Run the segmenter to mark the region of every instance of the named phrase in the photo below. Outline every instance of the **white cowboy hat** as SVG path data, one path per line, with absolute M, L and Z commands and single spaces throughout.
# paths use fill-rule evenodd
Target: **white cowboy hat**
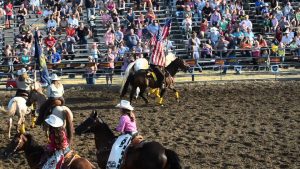
M 45 118 L 45 122 L 51 126 L 54 127 L 62 127 L 63 125 L 63 120 L 58 117 L 58 116 L 51 114 L 46 120 Z
M 56 75 L 58 74 L 53 74 L 51 75 L 51 79 L 52 81 L 56 80 L 60 80 L 60 78 Z
M 211 27 L 210 31 L 218 31 L 218 28 L 214 27 Z
M 134 110 L 134 107 L 131 106 L 129 101 L 125 100 L 121 100 L 121 101 L 116 107 L 124 109 L 131 110 L 131 111 Z
M 28 72 L 25 70 L 27 69 L 23 68 L 17 71 L 17 75 L 22 75 Z

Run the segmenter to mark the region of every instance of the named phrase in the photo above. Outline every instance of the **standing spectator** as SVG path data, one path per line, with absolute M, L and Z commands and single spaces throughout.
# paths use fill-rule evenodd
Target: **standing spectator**
M 133 28 L 134 26 L 135 15 L 132 9 L 133 8 L 129 8 L 126 15 L 127 23 L 127 27 L 129 28 Z
M 258 41 L 254 41 L 254 47 L 252 49 L 252 57 L 256 58 L 261 57 L 261 48 Z
M 130 33 L 127 37 L 126 39 L 126 43 L 129 48 L 130 49 L 131 49 L 135 46 L 136 46 L 139 41 L 139 37 L 134 33 L 134 29 L 130 29 Z
M 86 69 L 87 70 L 86 79 L 87 84 L 96 84 L 95 77 L 98 67 L 97 69 L 97 62 L 95 62 L 95 59 L 94 61 L 93 56 L 90 56 L 88 57 L 89 63 Z
M 222 58 L 223 57 L 227 55 L 227 51 L 229 43 L 225 38 L 224 36 L 221 36 L 219 41 L 216 43 L 215 48 L 217 51 L 217 55 Z
M 31 60 L 31 58 L 28 53 L 28 50 L 27 49 L 23 49 L 23 54 L 22 54 L 20 59 L 21 63 L 26 65 L 29 64 L 30 64 Z
M 6 23 L 6 28 L 9 28 L 10 30 L 11 26 L 11 22 L 13 14 L 13 4 L 9 1 L 11 0 L 7 0 L 7 3 L 4 7 L 6 14 L 6 21 L 5 25 Z
M 94 42 L 91 49 L 91 54 L 92 58 L 96 64 L 97 62 L 98 64 L 98 56 L 100 53 L 99 48 L 98 50 L 98 46 L 96 42 Z
M 159 29 L 159 25 L 157 20 L 153 20 L 152 23 L 147 26 L 147 30 L 154 36 L 158 34 L 157 33 Z
M 111 15 L 109 15 L 107 10 L 105 11 L 100 11 L 100 15 L 102 20 L 102 24 L 106 26 L 108 26 L 112 21 Z
M 110 26 L 104 36 L 105 42 L 106 45 L 109 46 L 114 46 L 115 39 L 115 35 L 114 31 Z
M 241 21 L 240 25 L 245 31 L 247 28 L 251 28 L 249 29 L 252 30 L 252 23 L 249 19 L 249 17 L 250 16 L 246 15 L 245 20 Z
M 56 40 L 52 35 L 50 32 L 48 35 L 44 40 L 45 46 L 46 44 L 47 51 L 51 50 L 55 45 L 56 44 Z
M 200 41 L 197 36 L 197 33 L 195 32 L 193 32 L 192 36 L 189 40 L 189 48 L 190 48 L 192 52 L 192 56 L 194 60 L 195 58 L 197 66 L 199 67 L 199 71 L 202 71 L 202 69 L 200 65 L 199 66 L 198 62 L 200 58 L 199 52 L 200 48 Z
M 186 15 L 186 17 L 182 22 L 182 28 L 187 39 L 188 39 L 192 31 L 192 20 L 190 16 L 188 15 Z
M 92 34 L 89 28 L 82 23 L 80 23 L 80 26 L 76 29 L 78 38 L 79 38 L 79 44 L 85 45 L 87 44 L 87 40 L 88 36 L 92 36 L 90 35 Z
M 116 9 L 116 5 L 114 1 L 112 0 L 108 0 L 108 2 L 106 4 L 106 9 L 111 12 L 112 11 L 115 9 Z
M 146 19 L 148 22 L 149 23 L 150 23 L 157 18 L 156 17 L 156 16 L 152 8 L 149 8 L 147 14 L 146 15 Z
M 107 55 L 106 59 L 109 64 L 109 66 L 106 71 L 106 82 L 107 86 L 113 85 L 112 84 L 112 78 L 114 70 L 114 64 L 115 56 L 112 52 L 112 48 L 108 48 Z M 110 80 L 110 85 L 109 83 Z
M 121 44 L 120 42 L 120 46 L 118 50 L 118 57 L 119 59 L 117 60 L 122 60 L 127 53 L 129 52 L 129 48 L 125 46 L 124 45 L 123 41 Z

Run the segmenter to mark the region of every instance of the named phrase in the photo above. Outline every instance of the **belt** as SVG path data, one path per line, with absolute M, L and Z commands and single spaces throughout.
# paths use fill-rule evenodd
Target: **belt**
M 129 131 L 125 131 L 124 134 L 128 134 L 132 136 L 134 136 L 138 135 L 138 132 L 136 130 L 135 132 Z

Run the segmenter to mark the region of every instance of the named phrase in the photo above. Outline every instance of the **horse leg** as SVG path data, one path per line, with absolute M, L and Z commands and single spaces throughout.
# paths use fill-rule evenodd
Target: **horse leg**
M 8 138 L 12 137 L 11 136 L 12 120 L 11 116 L 7 122 L 8 122 L 8 129 L 7 127 L 8 131 Z
M 158 101 L 159 105 L 163 105 L 163 96 L 166 90 L 166 88 L 161 88 L 160 96 L 159 99 L 159 103 Z
M 146 104 L 148 104 L 148 100 L 144 95 L 145 90 L 146 92 L 146 87 L 142 87 L 141 89 L 140 87 L 140 91 L 139 96 L 144 100 Z
M 132 86 L 132 87 L 130 95 L 130 103 L 132 103 L 132 99 L 133 99 L 135 92 L 136 94 L 136 89 L 137 87 L 136 86 Z
M 179 102 L 179 93 L 173 86 L 169 88 L 175 93 L 176 101 Z
M 21 113 L 18 123 L 18 129 L 21 134 L 24 134 L 26 132 L 25 129 L 25 117 L 24 116 L 26 115 Z

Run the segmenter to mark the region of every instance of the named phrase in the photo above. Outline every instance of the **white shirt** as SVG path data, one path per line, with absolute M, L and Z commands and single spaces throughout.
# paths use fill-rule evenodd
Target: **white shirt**
M 55 98 L 62 97 L 64 93 L 64 89 L 63 85 L 62 85 L 57 88 L 56 87 L 54 84 L 52 84 L 48 86 L 47 90 L 47 94 L 48 98 L 51 97 Z
M 287 35 L 283 36 L 281 42 L 286 45 L 286 44 L 290 44 L 292 42 L 292 38 L 289 36 L 285 36 Z
M 252 31 L 252 22 L 249 20 L 244 20 L 239 24 L 241 25 L 245 25 L 247 29 L 249 27 Z
M 68 20 L 68 24 L 72 24 L 70 25 L 77 27 L 79 26 L 79 23 L 77 19 L 75 17 L 74 19 L 70 18 Z
M 54 13 L 50 10 L 44 10 L 43 12 L 43 16 L 46 17 L 50 16 L 50 15 Z

